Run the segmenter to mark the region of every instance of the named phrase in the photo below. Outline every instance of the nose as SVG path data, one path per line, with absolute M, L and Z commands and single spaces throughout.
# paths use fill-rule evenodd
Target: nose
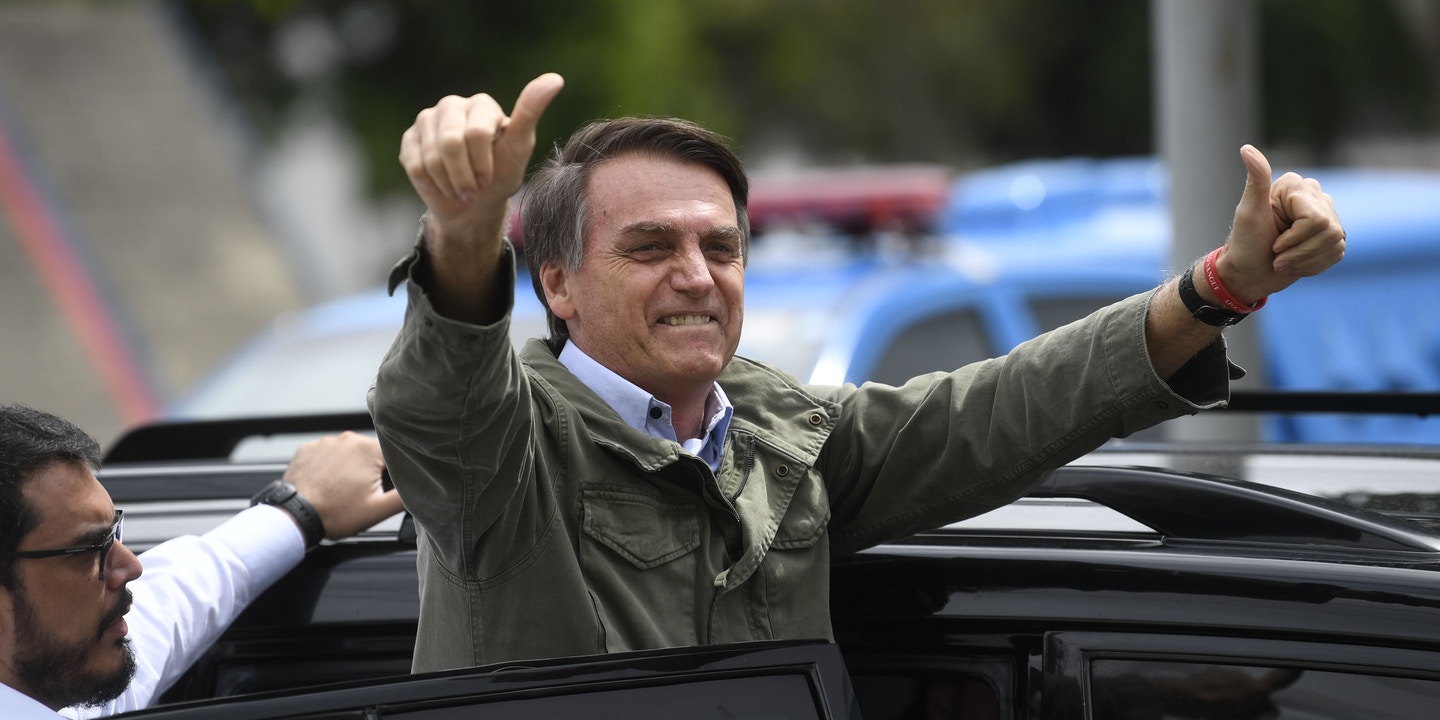
M 680 251 L 675 253 L 671 277 L 671 286 L 678 292 L 693 295 L 700 295 L 708 292 L 714 283 L 708 261 L 697 241 L 684 244 Z
M 111 588 L 117 590 L 129 582 L 141 576 L 143 569 L 137 555 L 121 542 L 116 542 L 112 548 L 107 558 L 107 566 L 104 571 L 106 584 Z

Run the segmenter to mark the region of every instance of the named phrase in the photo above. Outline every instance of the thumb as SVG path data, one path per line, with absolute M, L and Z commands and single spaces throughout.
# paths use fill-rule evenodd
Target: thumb
M 1252 145 L 1247 144 L 1241 147 L 1240 153 L 1247 170 L 1247 178 L 1237 215 L 1244 217 L 1257 217 L 1269 206 L 1272 174 L 1271 166 L 1263 154 Z
M 389 489 L 381 492 L 376 499 L 376 512 L 378 516 L 377 522 L 405 510 L 402 500 L 396 489 Z
M 541 116 L 550 103 L 563 87 L 564 79 L 556 73 L 545 73 L 529 82 L 519 95 L 506 125 L 506 133 L 515 133 L 523 137 L 532 134 Z

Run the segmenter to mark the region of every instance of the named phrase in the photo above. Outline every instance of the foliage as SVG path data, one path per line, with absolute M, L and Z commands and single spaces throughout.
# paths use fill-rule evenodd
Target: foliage
M 752 164 L 777 156 L 813 162 L 939 162 L 965 166 L 1024 157 L 1145 153 L 1153 150 L 1148 0 L 566 0 L 172 0 L 181 17 L 195 28 L 258 128 L 274 131 L 297 102 L 324 102 L 353 126 L 367 153 L 372 186 L 380 194 L 406 187 L 395 159 L 399 136 L 417 113 L 446 94 L 488 91 L 508 106 L 528 78 L 550 69 L 565 75 L 568 85 L 542 122 L 540 143 L 545 147 L 586 119 L 623 114 L 677 115 L 694 119 L 734 138 Z M 1428 130 L 1435 121 L 1435 81 L 1391 4 L 1341 0 L 1261 0 L 1266 142 L 1295 142 L 1321 158 L 1348 129 Z M 333 46 L 327 62 L 297 63 L 294 56 L 324 55 L 326 41 Z

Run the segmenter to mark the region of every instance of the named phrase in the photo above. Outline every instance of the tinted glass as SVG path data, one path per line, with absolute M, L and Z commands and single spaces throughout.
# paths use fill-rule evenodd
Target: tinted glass
M 957 672 L 931 672 L 903 675 L 856 674 L 851 679 L 862 717 L 866 720 L 996 720 L 1001 717 L 998 695 L 989 678 L 982 675 Z
M 1095 660 L 1091 665 L 1091 688 L 1096 720 L 1151 718 L 1211 718 L 1300 720 L 1429 720 L 1436 717 L 1440 681 L 1350 672 L 1296 668 L 1124 660 Z
M 630 720 L 794 720 L 822 718 L 806 677 L 799 674 L 710 680 L 661 686 L 636 687 L 570 694 L 490 701 L 467 705 L 388 713 L 385 717 L 397 720 L 449 720 L 454 719 L 513 720 L 533 720 L 537 718 L 612 718 Z
M 947 371 L 994 356 L 995 350 L 987 338 L 983 325 L 974 311 L 964 310 L 931 317 L 908 327 L 898 334 L 884 351 L 874 371 L 867 379 L 898 386 L 918 375 L 935 371 Z

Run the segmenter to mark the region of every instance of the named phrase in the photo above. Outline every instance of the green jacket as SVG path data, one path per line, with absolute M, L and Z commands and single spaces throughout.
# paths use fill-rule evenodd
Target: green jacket
M 831 558 L 984 512 L 1024 495 L 1051 470 L 1116 437 L 1225 400 L 1229 375 L 1222 344 L 1212 345 L 1167 385 L 1149 367 L 1143 335 L 1147 295 L 1136 296 L 1017 348 L 1005 357 L 919 378 L 899 386 L 806 387 L 771 366 L 736 357 L 718 380 L 735 407 L 718 474 L 674 442 L 649 437 L 631 428 L 536 340 L 517 353 L 511 348 L 507 319 L 482 328 L 438 316 L 412 281 L 406 322 L 380 370 L 369 402 L 391 474 L 420 530 L 418 565 L 422 606 L 413 669 L 425 671 L 519 659 L 778 638 L 830 638 L 829 567 Z

